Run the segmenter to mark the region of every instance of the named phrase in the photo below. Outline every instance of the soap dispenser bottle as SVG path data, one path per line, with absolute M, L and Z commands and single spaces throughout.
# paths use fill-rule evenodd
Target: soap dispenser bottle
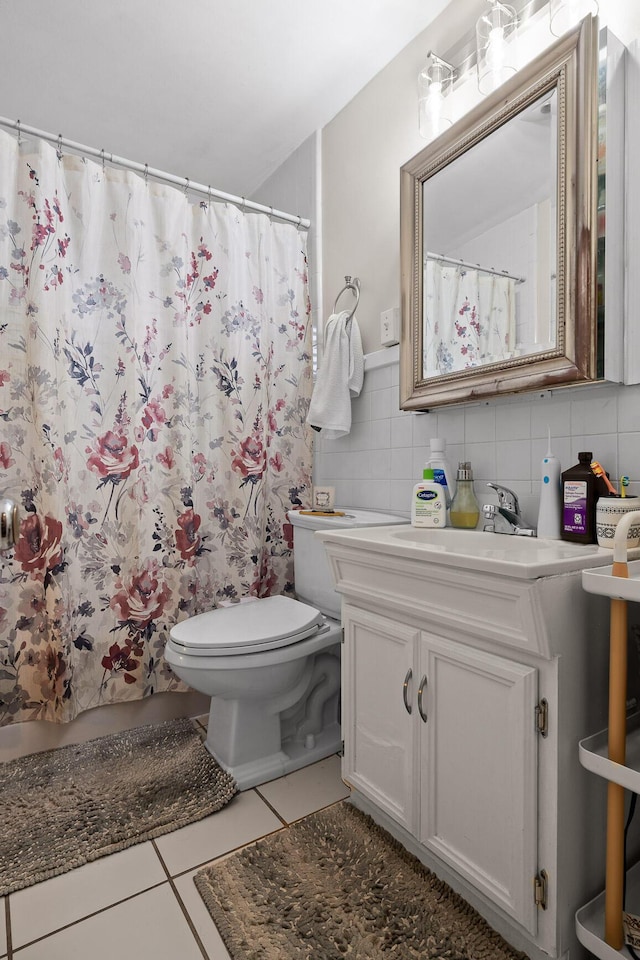
M 411 522 L 414 527 L 446 527 L 446 500 L 443 486 L 434 480 L 434 471 L 426 467 L 423 471 L 423 480 L 415 485 L 413 491 L 411 510 Z
M 480 511 L 473 487 L 473 476 L 470 461 L 459 462 L 457 473 L 456 492 L 451 504 L 450 513 L 451 526 L 460 528 L 474 529 L 478 522 Z

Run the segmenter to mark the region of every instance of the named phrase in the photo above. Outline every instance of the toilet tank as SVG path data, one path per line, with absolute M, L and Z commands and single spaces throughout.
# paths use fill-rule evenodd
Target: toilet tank
M 383 526 L 394 524 L 409 523 L 408 519 L 396 515 L 365 510 L 344 508 L 345 516 L 326 517 L 306 515 L 297 509 L 288 512 L 289 519 L 293 526 L 294 546 L 294 567 L 295 591 L 298 599 L 310 604 L 329 617 L 340 620 L 341 612 L 341 597 L 335 589 L 324 544 L 314 536 L 316 531 L 336 528 L 349 529 L 358 527 Z

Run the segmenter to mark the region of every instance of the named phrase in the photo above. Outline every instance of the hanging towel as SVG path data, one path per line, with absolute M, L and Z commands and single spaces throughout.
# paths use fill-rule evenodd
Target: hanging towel
M 349 433 L 351 426 L 351 398 L 358 396 L 362 388 L 364 376 L 364 359 L 360 331 L 354 315 L 349 322 L 349 311 L 343 311 L 328 318 L 325 331 L 323 356 L 314 388 L 307 418 L 307 422 L 315 429 L 323 431 L 323 436 L 329 439 L 336 439 Z

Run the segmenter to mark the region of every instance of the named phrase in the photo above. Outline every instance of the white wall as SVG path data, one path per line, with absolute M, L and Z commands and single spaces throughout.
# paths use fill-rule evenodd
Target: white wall
M 576 463 L 579 450 L 591 450 L 615 479 L 624 473 L 640 481 L 640 393 L 639 388 L 601 385 L 545 392 L 447 408 L 419 416 L 399 411 L 397 362 L 366 373 L 363 395 L 353 405 L 354 427 L 349 437 L 335 442 L 316 440 L 314 475 L 316 482 L 336 485 L 340 504 L 408 511 L 411 486 L 420 475 L 432 435 L 447 439 L 450 461 L 472 460 L 478 496 L 483 501 L 486 481 L 494 480 L 512 487 L 520 494 L 527 519 L 536 522 L 540 461 L 546 449 L 547 424 L 551 429 L 554 451 L 565 469 Z M 429 49 L 443 53 L 473 27 L 479 6 L 472 0 L 455 0 L 451 6 L 356 96 L 322 132 L 323 201 L 324 301 L 330 303 L 346 272 L 361 277 L 362 293 L 358 316 L 366 352 L 380 351 L 379 313 L 399 304 L 399 167 L 424 146 L 417 129 L 416 77 Z M 600 19 L 625 45 L 640 36 L 640 4 L 630 4 L 625 0 L 600 0 Z M 627 217 L 640 217 L 640 210 L 627 210 Z M 629 491 L 640 494 L 640 482 Z

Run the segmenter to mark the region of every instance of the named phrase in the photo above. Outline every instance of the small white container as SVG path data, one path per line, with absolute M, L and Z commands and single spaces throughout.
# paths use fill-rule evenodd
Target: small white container
M 640 510 L 640 497 L 606 497 L 598 499 L 596 506 L 596 530 L 598 546 L 613 549 L 615 532 L 619 520 L 626 514 L 630 512 Z M 640 524 L 632 524 L 629 530 L 627 541 L 628 548 L 640 547 Z
M 411 522 L 413 526 L 434 528 L 439 527 L 445 527 L 447 522 L 445 489 L 440 483 L 434 480 L 434 473 L 432 469 L 426 468 L 423 472 L 424 480 L 414 485 L 411 506 Z

